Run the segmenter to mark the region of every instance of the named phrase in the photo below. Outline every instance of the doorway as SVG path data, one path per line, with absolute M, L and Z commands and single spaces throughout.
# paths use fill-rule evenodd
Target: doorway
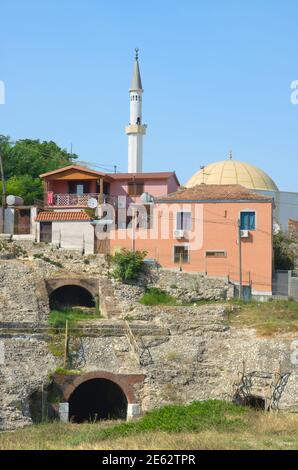
M 49 243 L 53 242 L 52 241 L 52 222 L 40 222 L 40 242 Z
M 127 399 L 123 391 L 117 384 L 110 380 L 106 379 L 97 378 L 88 380 L 77 387 L 70 396 L 69 401 L 69 419 L 75 423 L 92 422 L 107 419 L 126 419 L 127 413 Z

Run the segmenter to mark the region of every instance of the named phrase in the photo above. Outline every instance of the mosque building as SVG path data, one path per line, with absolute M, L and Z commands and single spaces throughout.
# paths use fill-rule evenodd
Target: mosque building
M 268 197 L 273 198 L 275 203 L 274 216 L 275 231 L 283 230 L 288 231 L 288 224 L 289 220 L 298 220 L 298 193 L 281 191 L 271 177 L 261 169 L 248 163 L 234 160 L 231 151 L 228 159 L 216 162 L 202 167 L 189 179 L 185 185 L 188 188 L 203 184 L 210 185 L 224 185 L 231 184 L 240 185 Z

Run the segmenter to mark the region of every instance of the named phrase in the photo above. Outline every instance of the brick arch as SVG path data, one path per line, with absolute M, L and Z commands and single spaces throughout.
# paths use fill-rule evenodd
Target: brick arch
M 94 278 L 52 278 L 45 281 L 48 294 L 50 296 L 56 289 L 67 286 L 77 286 L 86 289 L 93 297 L 98 296 L 99 292 L 99 283 L 98 279 Z
M 137 375 L 133 374 L 115 374 L 110 372 L 102 371 L 94 371 L 82 375 L 76 376 L 69 376 L 70 382 L 69 380 L 64 384 L 59 383 L 62 387 L 64 400 L 68 401 L 71 395 L 78 386 L 90 380 L 97 379 L 105 379 L 117 384 L 124 394 L 125 394 L 128 404 L 132 404 L 138 401 L 135 394 L 133 385 L 139 382 L 143 382 L 145 377 L 142 373 Z M 57 382 L 61 382 L 59 379 Z

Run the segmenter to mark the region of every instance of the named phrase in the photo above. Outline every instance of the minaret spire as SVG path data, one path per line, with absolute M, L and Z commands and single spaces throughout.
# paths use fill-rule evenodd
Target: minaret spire
M 143 136 L 146 132 L 146 126 L 142 124 L 142 96 L 143 92 L 139 64 L 139 49 L 135 48 L 135 58 L 133 67 L 133 71 L 130 89 L 129 88 L 130 98 L 130 122 L 126 129 L 126 133 L 128 136 L 128 172 L 131 173 L 143 172 Z

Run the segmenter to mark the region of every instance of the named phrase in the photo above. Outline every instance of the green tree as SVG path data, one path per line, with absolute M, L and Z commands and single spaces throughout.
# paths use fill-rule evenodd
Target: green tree
M 73 160 L 77 158 L 77 155 L 68 153 L 65 149 L 61 149 L 57 144 L 52 141 L 44 141 L 27 139 L 19 140 L 14 144 L 9 144 L 9 137 L 1 137 L 0 142 L 2 150 L 4 166 L 4 171 L 6 179 L 8 179 L 13 176 L 18 176 L 29 175 L 33 178 L 38 178 L 40 174 L 71 164 Z
M 274 261 L 274 265 L 275 269 L 286 270 L 290 270 L 294 269 L 294 264 L 295 256 L 293 251 L 290 245 L 290 241 L 284 233 L 281 232 L 273 236 Z
M 14 176 L 10 178 L 6 181 L 6 194 L 18 195 L 24 199 L 24 204 L 33 204 L 35 199 L 43 199 L 43 185 L 42 181 L 38 178 L 33 178 L 29 175 L 24 175 L 22 176 Z M 2 190 L 2 182 L 0 182 L 0 195 Z
M 42 199 L 43 195 L 43 187 L 42 182 L 39 178 L 40 174 L 60 168 L 71 164 L 73 160 L 77 159 L 77 155 L 68 153 L 65 149 L 61 149 L 55 142 L 26 139 L 20 140 L 14 143 L 11 143 L 9 136 L 0 136 L 0 151 L 2 155 L 4 168 L 4 172 L 6 183 L 6 194 L 11 194 L 23 197 L 25 204 L 33 204 L 34 199 Z

